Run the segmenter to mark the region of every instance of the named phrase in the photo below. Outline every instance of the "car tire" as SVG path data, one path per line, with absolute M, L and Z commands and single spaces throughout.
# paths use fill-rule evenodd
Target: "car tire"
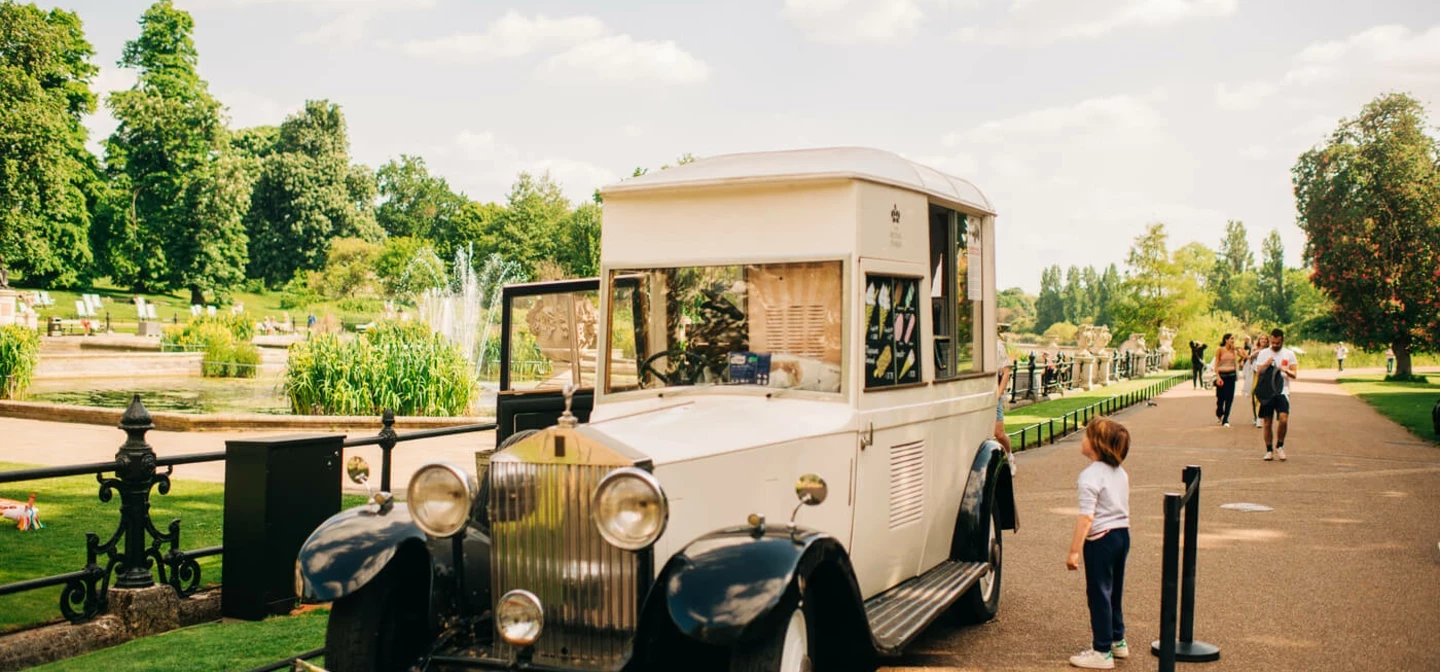
M 431 640 L 425 608 L 426 590 L 403 590 L 392 566 L 355 592 L 334 601 L 326 631 L 326 650 L 325 667 L 332 672 L 391 672 L 408 669 L 425 651 Z
M 811 618 L 807 618 L 806 608 L 801 604 L 791 609 L 789 614 L 779 621 L 782 625 L 755 642 L 735 648 L 731 653 L 728 672 L 811 672 L 812 666 L 814 633 L 810 631 Z
M 986 534 L 987 559 L 992 565 L 991 570 L 957 600 L 952 610 L 964 623 L 981 623 L 994 619 L 998 613 L 1003 572 L 1003 547 L 997 511 L 992 500 Z

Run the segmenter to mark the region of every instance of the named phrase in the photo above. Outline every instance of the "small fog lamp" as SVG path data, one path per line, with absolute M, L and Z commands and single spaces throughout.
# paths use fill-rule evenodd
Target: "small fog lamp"
M 657 480 L 648 472 L 631 467 L 613 470 L 603 478 L 597 487 L 592 501 L 592 517 L 602 537 L 616 547 L 633 551 L 644 549 L 654 543 L 663 532 L 668 519 L 668 504 Z
M 497 603 L 495 621 L 498 633 L 505 642 L 515 647 L 527 647 L 532 645 L 538 638 L 543 628 L 543 609 L 539 600 L 534 594 L 524 590 L 512 590 L 504 595 Z
M 474 479 L 454 465 L 443 462 L 424 465 L 412 476 L 407 489 L 409 510 L 418 527 L 427 534 L 436 537 L 450 537 L 464 530 L 478 489 Z

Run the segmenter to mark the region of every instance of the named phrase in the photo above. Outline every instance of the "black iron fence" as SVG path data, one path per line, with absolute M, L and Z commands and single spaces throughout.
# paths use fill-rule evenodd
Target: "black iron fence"
M 1130 406 L 1150 400 L 1187 378 L 1185 374 L 1177 373 L 1137 390 L 1115 395 L 1040 423 L 1036 423 L 1008 433 L 1014 450 L 1023 450 L 1029 447 L 1050 444 L 1083 428 L 1090 418 L 1100 415 L 1110 415 Z M 1061 423 L 1057 432 L 1056 424 L 1057 419 Z
M 94 474 L 99 485 L 98 498 L 103 503 L 110 503 L 118 491 L 120 498 L 118 527 L 102 541 L 97 533 L 86 534 L 85 563 L 79 570 L 0 585 L 0 596 L 63 585 L 59 607 L 62 616 L 73 623 L 87 621 L 106 610 L 110 588 L 146 588 L 160 583 L 172 586 L 181 597 L 191 596 L 201 585 L 199 558 L 221 554 L 227 549 L 222 545 L 183 551 L 180 519 L 173 519 L 162 532 L 150 517 L 151 490 L 167 496 L 171 490 L 171 476 L 174 466 L 226 460 L 229 450 L 159 458 L 144 436 L 154 425 L 138 394 L 134 396 L 118 427 L 128 435 L 113 461 L 0 472 L 0 484 Z M 376 445 L 382 450 L 381 490 L 391 490 L 391 451 L 402 442 L 495 429 L 493 422 L 401 433 L 395 432 L 393 412 L 384 412 L 381 431 L 375 436 L 340 439 L 342 448 Z M 293 564 L 293 551 L 285 562 Z
M 1088 381 L 1083 378 L 1084 363 L 1074 355 L 1062 352 L 1055 355 L 1033 352 L 1018 358 L 1014 362 L 1008 393 L 1011 405 L 1025 399 L 1036 399 L 1040 397 L 1079 388 L 1086 384 L 1106 379 L 1112 381 L 1138 377 L 1161 370 L 1162 358 L 1159 352 L 1137 353 L 1115 353 L 1109 360 L 1094 358 L 1092 366 L 1096 367 Z

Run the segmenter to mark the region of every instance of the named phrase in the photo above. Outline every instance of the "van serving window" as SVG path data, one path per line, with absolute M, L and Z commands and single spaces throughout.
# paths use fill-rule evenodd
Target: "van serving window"
M 982 363 L 974 357 L 975 326 L 980 307 L 980 244 L 978 238 L 978 226 L 972 226 L 966 215 L 944 207 L 930 205 L 930 246 L 932 333 L 935 362 L 935 379 L 942 380 L 980 369 Z

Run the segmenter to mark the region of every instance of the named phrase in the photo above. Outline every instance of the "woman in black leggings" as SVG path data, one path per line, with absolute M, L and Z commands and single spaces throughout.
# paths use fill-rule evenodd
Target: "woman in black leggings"
M 1215 357 L 1217 407 L 1216 412 L 1217 420 L 1225 427 L 1229 427 L 1229 418 L 1234 399 L 1239 361 L 1239 354 L 1235 348 L 1233 335 L 1228 333 L 1223 335 L 1222 340 Z

